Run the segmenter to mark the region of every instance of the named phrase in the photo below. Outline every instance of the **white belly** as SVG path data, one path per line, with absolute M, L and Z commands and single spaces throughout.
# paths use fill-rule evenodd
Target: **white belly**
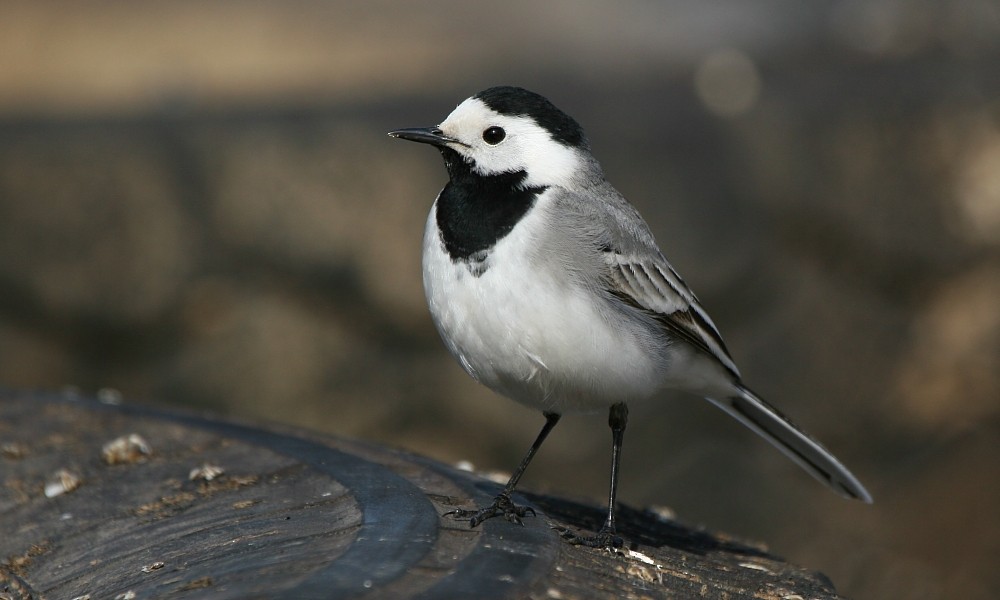
M 615 328 L 608 322 L 613 308 L 565 275 L 552 277 L 554 264 L 540 270 L 536 257 L 517 249 L 537 246 L 524 242 L 538 238 L 542 210 L 533 210 L 492 249 L 484 270 L 477 278 L 464 262 L 453 263 L 440 242 L 433 208 L 425 230 L 423 265 L 424 284 L 431 315 L 448 348 L 470 375 L 500 394 L 541 410 L 558 412 L 599 410 L 615 403 L 649 397 L 662 383 L 670 360 L 663 339 L 651 335 L 641 324 L 620 322 Z

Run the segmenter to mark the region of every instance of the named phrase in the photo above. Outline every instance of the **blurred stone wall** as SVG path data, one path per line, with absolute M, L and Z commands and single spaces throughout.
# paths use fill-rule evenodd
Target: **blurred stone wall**
M 446 176 L 435 151 L 389 140 L 388 129 L 437 123 L 463 98 L 492 84 L 514 83 L 540 91 L 583 123 L 610 179 L 641 209 L 665 252 L 710 310 L 750 385 L 811 431 L 856 471 L 877 498 L 872 508 L 840 500 L 705 402 L 672 395 L 636 408 L 625 446 L 623 500 L 634 505 L 667 504 L 684 520 L 768 541 L 775 552 L 829 574 L 846 596 L 985 599 L 996 586 L 1000 365 L 1000 9 L 991 2 L 746 2 L 508 3 L 502 12 L 462 3 L 298 2 L 26 3 L 0 6 L 0 386 L 119 390 L 130 401 L 181 405 L 381 441 L 449 460 L 469 459 L 482 469 L 511 469 L 540 427 L 542 417 L 477 387 L 444 352 L 423 305 L 419 251 L 425 215 Z M 524 479 L 527 487 L 600 500 L 606 487 L 609 439 L 604 417 L 569 417 L 562 422 Z

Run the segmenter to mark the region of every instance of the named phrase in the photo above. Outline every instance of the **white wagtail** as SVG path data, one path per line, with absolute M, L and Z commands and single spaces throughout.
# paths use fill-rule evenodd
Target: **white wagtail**
M 393 130 L 389 136 L 434 145 L 442 154 L 450 179 L 431 208 L 423 240 L 423 282 L 432 318 L 448 349 L 472 377 L 498 393 L 542 411 L 547 422 L 494 503 L 479 510 L 452 511 L 457 518 L 470 518 L 472 527 L 499 514 L 516 523 L 532 510 L 512 503 L 511 494 L 533 456 L 564 412 L 589 412 L 608 408 L 613 441 L 610 495 L 606 521 L 596 537 L 569 536 L 573 542 L 602 547 L 622 544 L 615 532 L 615 510 L 620 454 L 630 401 L 646 399 L 662 388 L 686 391 L 706 398 L 772 443 L 812 475 L 844 496 L 872 502 L 862 484 L 828 451 L 742 384 L 740 374 L 712 320 L 657 246 L 648 226 L 633 206 L 607 182 L 579 124 L 540 95 L 517 87 L 493 87 L 464 100 L 439 126 Z

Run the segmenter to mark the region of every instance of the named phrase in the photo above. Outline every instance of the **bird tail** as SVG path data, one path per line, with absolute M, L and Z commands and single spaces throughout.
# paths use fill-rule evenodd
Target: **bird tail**
M 836 457 L 800 429 L 773 407 L 758 397 L 747 388 L 739 386 L 739 395 L 722 399 L 706 398 L 711 402 L 766 439 L 818 480 L 826 484 L 840 495 L 870 503 L 873 499 L 860 482 Z

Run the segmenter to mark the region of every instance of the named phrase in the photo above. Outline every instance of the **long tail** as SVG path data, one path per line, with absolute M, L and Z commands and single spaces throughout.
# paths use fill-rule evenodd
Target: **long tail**
M 766 439 L 817 479 L 824 483 L 843 496 L 860 500 L 866 503 L 872 503 L 871 496 L 853 474 L 831 453 L 796 426 L 773 407 L 758 397 L 747 388 L 740 386 L 740 395 L 722 399 L 706 398 L 748 427 Z

